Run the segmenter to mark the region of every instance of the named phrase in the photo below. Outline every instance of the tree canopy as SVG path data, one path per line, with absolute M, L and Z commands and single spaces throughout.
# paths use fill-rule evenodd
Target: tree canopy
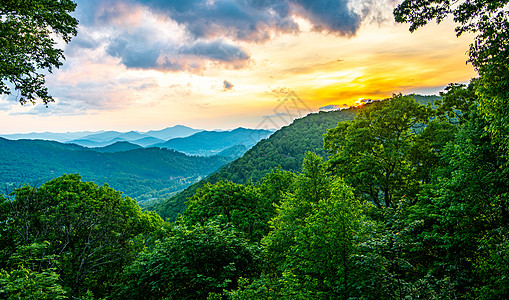
M 47 279 L 59 277 L 58 283 L 62 285 L 70 297 L 82 296 L 89 290 L 100 296 L 111 290 L 110 284 L 113 279 L 112 275 L 121 270 L 123 265 L 131 261 L 144 246 L 144 238 L 163 228 L 163 220 L 154 213 L 143 213 L 134 201 L 106 185 L 101 187 L 91 182 L 82 182 L 80 175 L 65 175 L 48 182 L 38 188 L 24 186 L 14 192 L 14 200 L 0 202 L 0 222 L 3 227 L 0 236 L 0 254 L 5 255 L 0 264 L 0 269 L 16 274 L 26 269 L 29 275 L 34 272 Z
M 69 14 L 76 9 L 76 4 L 71 0 L 29 0 L 25 1 L 7 0 L 0 3 L 0 94 L 11 94 L 13 89 L 19 92 L 18 98 L 21 105 L 30 102 L 35 103 L 39 98 L 45 104 L 54 101 L 45 84 L 44 70 L 51 73 L 54 68 L 59 68 L 62 64 L 61 60 L 64 59 L 63 50 L 57 48 L 57 36 L 67 43 L 77 34 L 78 21 Z
M 357 195 L 379 206 L 391 207 L 396 198 L 406 194 L 408 195 L 415 194 L 414 190 L 419 180 L 418 176 L 421 165 L 415 166 L 412 161 L 411 151 L 419 151 L 416 142 L 416 138 L 424 129 L 424 124 L 429 121 L 431 107 L 421 105 L 409 96 L 397 96 L 390 99 L 373 104 L 362 112 L 351 122 L 340 122 L 337 127 L 330 129 L 324 137 L 325 148 L 332 155 L 329 161 L 331 169 L 355 189 Z

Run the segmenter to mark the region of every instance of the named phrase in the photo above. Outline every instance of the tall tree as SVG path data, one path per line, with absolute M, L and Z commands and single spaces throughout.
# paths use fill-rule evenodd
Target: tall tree
M 351 276 L 355 272 L 351 257 L 356 251 L 356 237 L 362 232 L 363 222 L 363 210 L 370 206 L 355 198 L 350 188 L 340 179 L 335 180 L 328 176 L 325 165 L 320 157 L 313 153 L 308 153 L 303 165 L 304 172 L 296 181 L 296 190 L 294 194 L 288 194 L 278 208 L 278 215 L 271 220 L 272 231 L 262 240 L 270 264 L 269 272 L 280 279 L 266 283 L 264 289 L 274 291 L 272 296 L 276 298 L 289 299 L 346 299 L 354 293 L 348 289 L 351 285 Z M 241 298 L 252 292 L 248 289 L 235 296 Z
M 45 77 L 43 70 L 52 72 L 53 68 L 59 68 L 62 64 L 61 60 L 64 59 L 63 50 L 56 47 L 57 42 L 56 35 L 67 43 L 78 33 L 76 29 L 78 21 L 69 14 L 76 9 L 76 4 L 71 0 L 6 0 L 0 2 L 0 94 L 11 94 L 13 89 L 19 91 L 19 100 L 22 105 L 28 102 L 35 103 L 38 98 L 45 104 L 54 101 L 45 85 Z
M 332 155 L 329 161 L 332 170 L 354 188 L 357 195 L 372 202 L 379 207 L 383 206 L 392 207 L 395 197 L 414 194 L 417 184 L 416 171 L 408 157 L 417 134 L 423 130 L 424 124 L 428 121 L 431 108 L 419 104 L 410 96 L 396 96 L 390 99 L 376 103 L 359 113 L 351 123 L 340 122 L 336 128 L 330 129 L 324 137 L 325 149 Z
M 202 188 L 189 200 L 187 209 L 184 213 L 184 220 L 190 225 L 199 224 L 203 225 L 211 220 L 216 220 L 226 224 L 231 224 L 253 241 L 259 241 L 264 234 L 268 231 L 268 223 L 269 215 L 272 205 L 266 198 L 262 198 L 257 189 L 251 184 L 243 185 L 234 183 L 230 181 L 221 181 L 214 184 L 207 184 Z
M 473 109 L 469 114 L 468 121 L 462 125 L 454 140 L 446 146 L 441 156 L 448 164 L 437 172 L 433 182 L 424 189 L 419 198 L 413 219 L 420 222 L 418 228 L 414 234 L 420 246 L 413 249 L 429 262 L 421 264 L 437 277 L 450 281 L 450 287 L 458 295 L 480 299 L 505 299 L 509 294 L 507 287 L 508 269 L 505 264 L 507 260 L 509 240 L 508 227 L 509 223 L 508 204 L 509 179 L 507 169 L 503 167 L 508 163 L 501 154 L 496 143 L 485 132 L 486 122 L 477 109 Z

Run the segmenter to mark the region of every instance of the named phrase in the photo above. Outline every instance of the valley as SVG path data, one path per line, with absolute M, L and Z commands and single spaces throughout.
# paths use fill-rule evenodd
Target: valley
M 223 165 L 240 156 L 257 142 L 254 138 L 268 137 L 273 132 L 265 130 L 240 129 L 220 132 L 212 132 L 196 130 L 183 126 L 179 126 L 160 131 L 151 131 L 152 136 L 147 138 L 161 140 L 177 136 L 178 142 L 171 145 L 147 146 L 146 148 L 125 139 L 138 139 L 142 134 L 130 132 L 126 133 L 108 132 L 89 134 L 77 141 L 91 141 L 96 146 L 101 143 L 107 146 L 91 147 L 75 144 L 76 140 L 71 140 L 64 143 L 37 139 L 30 140 L 26 139 L 10 140 L 0 137 L 0 154 L 4 158 L 0 165 L 0 189 L 6 196 L 14 189 L 26 184 L 37 186 L 60 175 L 78 173 L 87 181 L 93 181 L 101 185 L 106 183 L 128 196 L 137 199 L 141 206 L 146 201 L 166 198 L 207 176 Z M 51 137 L 63 140 L 74 134 L 47 134 L 18 135 L 14 137 Z M 183 150 L 181 153 L 173 148 Z M 198 138 L 193 136 L 200 133 Z

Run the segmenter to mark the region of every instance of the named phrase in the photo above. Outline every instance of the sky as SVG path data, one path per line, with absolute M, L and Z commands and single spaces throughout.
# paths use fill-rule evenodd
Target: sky
M 453 21 L 447 19 L 439 25 L 431 24 L 410 34 L 408 25 L 394 23 L 392 11 L 399 1 L 388 0 L 82 0 L 77 0 L 77 9 L 73 14 L 79 21 L 78 34 L 69 44 L 59 43 L 66 58 L 62 67 L 47 76 L 46 81 L 50 93 L 56 101 L 46 106 L 40 103 L 20 105 L 15 96 L 0 95 L 0 133 L 95 131 L 99 130 L 140 131 L 156 130 L 179 124 L 201 129 L 276 128 L 289 124 L 292 120 L 331 104 L 351 106 L 361 99 L 384 99 L 396 93 L 438 94 L 448 83 L 469 81 L 475 74 L 467 59 L 468 46 L 472 41 L 472 36 L 455 37 Z

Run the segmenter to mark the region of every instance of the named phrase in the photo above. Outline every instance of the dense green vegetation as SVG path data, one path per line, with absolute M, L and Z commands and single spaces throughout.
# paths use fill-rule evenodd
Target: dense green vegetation
M 0 180 L 3 193 L 8 193 L 15 187 L 20 187 L 23 183 L 28 183 L 33 186 L 38 186 L 50 179 L 66 173 L 79 173 L 86 179 L 101 184 L 106 183 L 141 202 L 154 198 L 167 196 L 186 187 L 214 171 L 232 159 L 223 157 L 193 157 L 171 150 L 155 148 L 141 149 L 111 153 L 103 153 L 72 144 L 63 144 L 55 142 L 36 140 L 21 140 L 13 141 L 0 138 L 0 153 L 2 160 L 0 167 Z
M 0 221 L 2 228 L 0 239 L 0 297 L 6 299 L 55 299 L 90 296 L 92 291 L 97 297 L 104 297 L 110 293 L 117 274 L 121 272 L 123 266 L 134 260 L 149 240 L 163 230 L 164 223 L 160 217 L 153 213 L 143 213 L 135 201 L 110 188 L 106 185 L 101 187 L 94 184 L 81 182 L 80 175 L 65 175 L 48 182 L 38 188 L 26 186 L 17 190 L 13 201 L 0 200 Z

